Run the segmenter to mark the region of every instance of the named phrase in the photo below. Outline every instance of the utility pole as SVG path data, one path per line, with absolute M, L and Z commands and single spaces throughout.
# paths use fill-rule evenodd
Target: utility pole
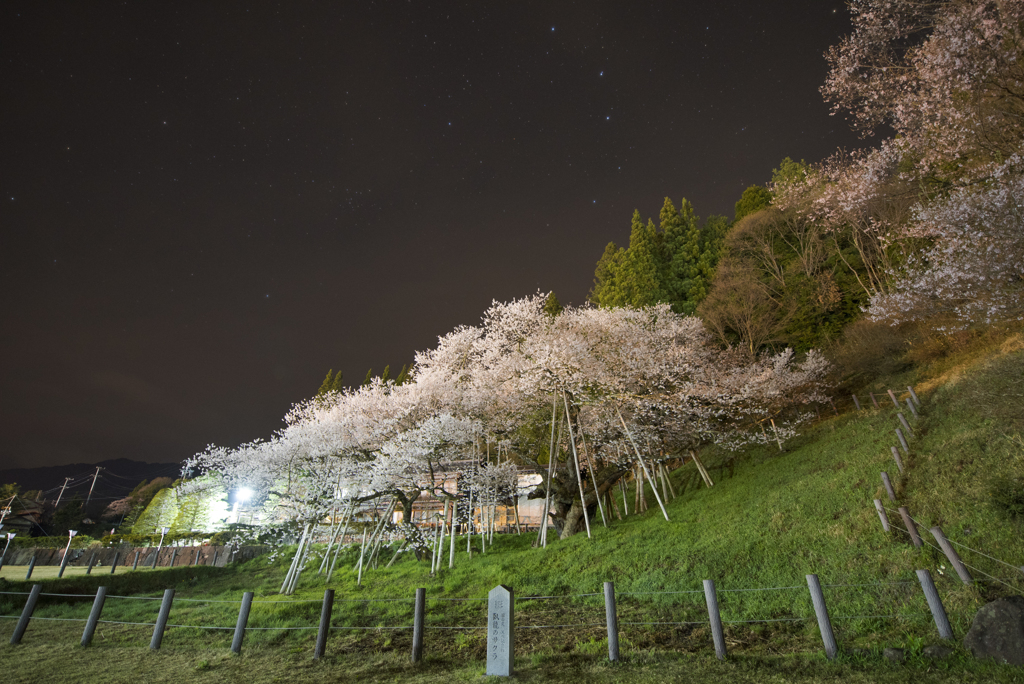
M 88 506 L 99 472 L 104 468 L 97 466 L 91 486 L 87 496 L 87 501 L 85 502 L 85 506 Z
M 62 486 L 61 491 L 55 504 L 55 511 L 59 507 L 59 503 L 66 487 L 69 481 L 74 478 L 69 477 L 65 477 L 65 482 Z

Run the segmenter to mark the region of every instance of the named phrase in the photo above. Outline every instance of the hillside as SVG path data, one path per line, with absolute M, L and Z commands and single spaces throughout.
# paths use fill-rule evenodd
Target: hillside
M 879 382 L 862 393 L 914 385 L 923 403 L 901 477 L 890 454 L 898 424 L 892 403 L 822 418 L 780 452 L 776 447 L 750 450 L 728 465 L 725 453 L 704 453 L 716 486 L 699 488 L 690 463 L 671 475 L 678 496 L 667 504 L 670 522 L 663 520 L 652 497 L 649 512 L 593 528 L 593 540 L 581 534 L 543 549 L 530 548 L 535 534 L 500 536 L 486 554 L 466 555 L 464 536 L 458 542 L 454 568 L 429 578 L 427 564 L 405 554 L 392 567 L 366 571 L 361 588 L 356 586 L 357 549 L 344 552 L 331 585 L 337 592 L 334 626 L 392 627 L 409 624 L 409 599 L 417 586 L 427 588 L 429 627 L 476 627 L 484 622 L 479 601 L 451 602 L 452 598 L 478 599 L 499 582 L 513 587 L 518 597 L 555 597 L 519 602 L 517 624 L 559 628 L 518 630 L 517 647 L 523 668 L 560 677 L 616 678 L 599 666 L 605 655 L 601 583 L 615 581 L 626 665 L 641 671 L 654 662 L 669 667 L 687 652 L 712 676 L 735 679 L 743 668 L 767 658 L 783 669 L 824 659 L 804 576 L 812 572 L 820 577 L 843 655 L 839 665 L 814 665 L 810 677 L 889 672 L 879 658 L 882 646 L 909 648 L 912 660 L 892 672 L 911 670 L 917 682 L 928 672 L 1014 681 L 1018 670 L 979 664 L 962 652 L 939 665 L 920 659 L 922 646 L 939 642 L 913 571 L 930 569 L 959 642 L 978 607 L 991 598 L 1024 591 L 1024 574 L 995 560 L 1024 564 L 1024 520 L 1017 511 L 1024 465 L 1020 435 L 1024 413 L 1019 388 L 1024 371 L 1024 339 L 1017 335 Z M 324 585 L 313 557 L 294 597 L 276 595 L 289 560 L 284 556 L 260 558 L 225 573 L 178 581 L 179 597 L 234 599 L 245 589 L 268 599 L 308 599 L 311 603 L 281 605 L 257 625 L 315 626 Z M 367 651 L 388 654 L 378 675 L 411 675 L 403 663 L 409 642 L 407 631 L 336 631 L 327 649 L 333 663 Z M 483 654 L 483 631 L 427 630 L 430 671 L 476 672 Z M 715 579 L 734 671 L 716 670 L 708 627 L 696 624 L 706 619 L 701 580 Z M 165 651 L 207 658 L 226 652 L 231 632 L 204 633 L 200 642 L 187 629 L 169 632 Z M 256 632 L 246 638 L 257 658 L 270 657 L 286 648 L 309 655 L 313 632 Z M 889 520 L 898 528 L 897 506 L 906 506 L 919 524 L 926 545 L 916 550 L 903 532 L 884 533 L 871 500 L 879 498 L 891 509 Z M 940 524 L 978 581 L 969 586 L 960 582 L 926 530 Z M 189 603 L 189 620 L 202 613 L 205 624 L 233 625 L 233 608 L 211 603 L 204 613 Z M 89 593 L 101 579 L 83 577 L 62 582 L 59 591 Z M 99 646 L 96 651 L 144 649 L 144 630 L 129 644 Z M 885 469 L 892 478 L 898 501 L 889 502 L 878 474 Z M 72 609 L 47 608 L 65 617 L 88 611 L 87 603 Z M 32 640 L 44 658 L 47 647 L 41 626 Z M 355 599 L 393 599 L 383 603 L 351 602 Z M 0 661 L 13 653 L 2 646 Z M 17 610 L 8 602 L 4 615 Z

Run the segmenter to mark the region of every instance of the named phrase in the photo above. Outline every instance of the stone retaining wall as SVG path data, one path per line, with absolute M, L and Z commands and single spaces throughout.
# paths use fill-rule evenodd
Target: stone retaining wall
M 236 549 L 229 546 L 186 546 L 182 547 L 164 547 L 160 549 L 156 567 L 169 567 L 173 555 L 175 566 L 196 565 L 196 552 L 199 552 L 198 565 L 213 565 L 216 556 L 216 567 L 223 567 L 233 561 L 246 561 L 269 551 L 267 546 L 243 546 Z M 118 566 L 134 565 L 135 554 L 139 553 L 139 566 L 151 567 L 156 547 L 96 547 L 98 548 L 71 549 L 68 565 L 79 566 L 87 566 L 91 557 L 95 552 L 95 567 L 109 567 L 113 562 L 115 553 L 119 553 Z M 36 558 L 36 565 L 60 565 L 64 549 L 40 548 L 10 548 L 3 564 L 8 565 L 27 566 L 34 555 Z

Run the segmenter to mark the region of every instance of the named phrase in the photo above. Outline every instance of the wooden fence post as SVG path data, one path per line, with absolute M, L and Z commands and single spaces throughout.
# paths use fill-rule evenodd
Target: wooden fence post
M 606 623 L 608 638 L 608 653 L 609 661 L 616 662 L 619 660 L 619 648 L 617 614 L 613 582 L 605 582 L 603 586 L 606 615 Z
M 891 389 L 887 390 L 888 395 L 894 404 L 895 407 L 898 411 L 901 407 L 894 393 Z
M 234 633 L 231 647 L 231 651 L 240 655 L 245 631 L 253 600 L 254 592 L 244 592 Z
M 878 403 L 873 393 L 869 391 L 869 395 L 874 407 L 874 408 L 878 409 L 880 408 Z
M 904 523 L 906 529 L 915 547 L 919 548 L 922 547 L 922 541 L 920 537 L 915 524 L 906 507 L 899 507 L 898 510 Z
M 81 646 L 89 646 L 91 642 L 100 616 L 104 605 L 107 588 L 106 586 L 99 586 L 97 590 L 93 604 L 84 629 L 81 641 Z
M 824 645 L 826 656 L 830 661 L 836 657 L 838 649 L 832 629 L 823 593 L 817 575 L 809 573 L 806 578 L 810 591 L 813 604 Z
M 889 477 L 886 471 L 881 471 L 881 478 L 890 500 L 894 502 L 896 501 L 896 496 Z
M 86 574 L 91 575 L 92 570 L 95 563 L 96 553 L 92 551 L 88 565 Z
M 930 574 L 927 569 L 918 569 L 916 573 L 920 582 L 928 604 L 941 638 L 947 640 L 953 639 L 953 633 L 946 613 Z
M 133 567 L 133 571 L 137 569 L 140 557 L 140 552 L 137 550 L 135 553 Z
M 907 386 L 907 390 L 908 390 L 914 402 L 919 409 L 921 407 L 921 403 L 915 391 L 912 386 Z
M 169 562 L 168 567 L 172 568 L 174 566 L 178 549 L 177 547 L 173 547 L 172 550 L 171 557 Z
M 912 436 L 914 432 L 912 428 L 906 419 L 902 412 L 898 412 L 897 415 L 898 419 L 903 426 L 907 433 Z
M 854 394 L 852 397 L 857 411 L 858 411 L 862 410 L 857 396 Z
M 909 454 L 909 448 L 908 443 L 901 429 L 897 427 L 895 431 L 901 446 L 904 451 L 904 453 Z
M 909 397 L 906 400 L 906 404 L 915 419 L 919 419 L 920 417 L 918 412 L 914 404 Z
M 69 560 L 70 552 L 70 543 L 63 556 L 59 569 L 57 577 L 62 578 Z
M 877 511 L 883 527 L 883 529 L 886 533 L 890 532 L 890 526 L 883 506 L 879 499 L 874 499 L 874 504 Z
M 150 646 L 151 650 L 156 650 L 160 648 L 163 636 L 166 626 L 171 608 L 175 591 L 172 587 L 165 590 L 155 626 L 153 635 Z
M 897 447 L 890 447 L 892 455 L 898 467 L 898 471 L 902 474 L 904 471 L 904 467 L 900 456 Z
M 30 579 L 33 572 L 36 561 L 36 557 L 37 556 L 33 555 L 30 560 L 25 579 L 26 581 Z
M 319 660 L 325 653 L 327 640 L 329 635 L 331 615 L 333 606 L 335 589 L 326 589 L 324 595 L 320 619 L 313 657 L 314 660 Z
M 411 659 L 413 663 L 418 663 L 422 661 L 425 609 L 425 600 L 426 588 L 417 588 L 415 592 L 414 611 L 413 636 Z
M 113 560 L 111 566 L 110 574 L 114 574 L 116 570 L 120 557 L 120 552 L 115 552 Z
M 25 606 L 9 642 L 12 646 L 19 644 L 26 630 L 41 592 L 42 584 L 34 584 L 31 589 L 28 597 Z M 36 558 L 33 556 L 33 563 Z
M 963 583 L 968 584 L 973 583 L 973 579 L 953 547 L 944 534 L 940 527 L 936 526 L 930 529 L 931 532 Z
M 726 656 L 726 646 L 717 598 L 716 588 L 713 580 L 705 579 L 703 585 L 707 607 L 713 638 L 716 656 L 720 660 L 724 660 Z

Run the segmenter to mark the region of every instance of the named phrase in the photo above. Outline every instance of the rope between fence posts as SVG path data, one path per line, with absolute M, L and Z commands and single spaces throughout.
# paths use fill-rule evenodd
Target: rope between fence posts
M 923 617 L 928 616 L 928 614 L 918 613 L 919 614 L 897 615 L 868 615 L 846 616 L 834 616 L 830 618 L 834 620 L 851 619 L 876 619 L 881 618 L 888 619 L 912 617 Z
M 950 539 L 946 537 L 951 543 L 971 551 L 1002 564 L 1019 571 L 1020 568 L 999 559 L 993 557 L 978 550 Z
M 485 601 L 489 599 L 487 597 L 473 598 L 454 598 L 432 597 L 427 597 L 427 600 L 438 601 L 449 601 L 453 602 L 474 601 Z
M 788 618 L 776 619 L 754 620 L 723 620 L 722 623 L 735 624 L 759 623 L 774 622 L 782 622 L 805 621 L 813 619 L 808 617 L 802 618 Z
M 148 623 L 116 621 L 106 620 L 98 620 L 98 623 L 111 624 L 129 625 L 140 626 L 155 626 L 156 623 Z
M 761 591 L 783 590 L 800 589 L 807 589 L 807 586 L 796 586 L 767 588 L 756 588 L 734 589 L 717 589 L 717 593 L 738 592 Z
M 981 570 L 965 563 L 961 560 L 964 566 L 989 578 L 994 581 L 998 582 L 1003 585 L 1011 589 L 1017 589 L 1017 588 Z
M 386 627 L 382 626 L 374 627 L 357 627 L 333 626 L 329 629 L 336 630 L 404 630 L 413 629 L 413 626 Z M 316 629 L 312 627 L 308 629 Z
M 29 619 L 33 620 L 56 621 L 68 621 L 85 622 L 88 621 L 84 618 L 57 618 L 41 617 L 33 616 Z
M 455 630 L 486 630 L 488 626 L 473 627 L 451 626 L 429 626 L 429 625 L 424 627 L 427 629 Z
M 651 595 L 674 594 L 682 594 L 703 593 L 703 590 L 684 590 L 680 591 L 656 592 L 616 592 L 616 596 L 625 595 Z M 598 594 L 588 594 L 591 595 L 600 595 Z
M 92 594 L 71 594 L 53 593 L 49 593 L 41 592 L 39 596 L 50 596 L 69 597 L 79 597 L 92 598 L 96 595 Z
M 27 595 L 30 593 L 28 592 L 6 592 L 0 591 L 0 594 L 17 595 Z
M 968 564 L 961 559 L 961 563 L 966 567 L 971 569 L 1011 589 L 1016 589 L 1016 588 L 985 572 Z M 1015 569 L 1016 567 L 994 558 L 972 548 L 953 541 L 947 537 L 948 541 L 980 554 Z M 922 541 L 932 547 L 944 554 L 945 552 L 939 547 L 922 538 Z M 918 525 L 925 526 L 911 516 L 911 520 Z
M 314 630 L 319 628 L 314 626 L 308 627 L 245 627 L 246 631 L 255 631 L 278 630 Z M 235 629 L 233 628 L 225 628 L 228 629 Z
M 699 621 L 695 622 L 619 622 L 620 625 L 636 626 L 639 625 L 700 625 L 709 624 L 709 621 Z
M 595 596 L 602 595 L 597 593 L 589 593 L 587 594 L 570 595 L 560 596 L 538 596 L 516 597 L 515 602 L 531 600 L 552 599 L 569 598 L 580 597 Z
M 143 600 L 160 601 L 163 599 L 160 597 L 143 597 L 129 596 L 113 595 L 109 595 L 105 597 L 108 599 L 115 598 L 120 599 L 139 600 Z
M 234 630 L 234 627 L 205 626 L 195 625 L 189 625 L 167 624 L 166 627 L 185 628 L 205 629 L 220 630 Z
M 822 586 L 826 588 L 849 587 L 858 587 L 881 586 L 910 585 L 914 585 L 915 583 L 911 581 L 896 581 L 894 582 L 873 583 L 859 584 L 827 584 Z
M 242 600 L 225 600 L 203 599 L 175 598 L 175 602 L 191 602 L 214 603 L 229 603 L 240 604 Z
M 580 624 L 550 625 L 520 625 L 516 626 L 516 629 L 534 629 L 557 628 L 586 627 L 600 626 L 603 627 L 607 625 L 603 621 L 602 623 Z

